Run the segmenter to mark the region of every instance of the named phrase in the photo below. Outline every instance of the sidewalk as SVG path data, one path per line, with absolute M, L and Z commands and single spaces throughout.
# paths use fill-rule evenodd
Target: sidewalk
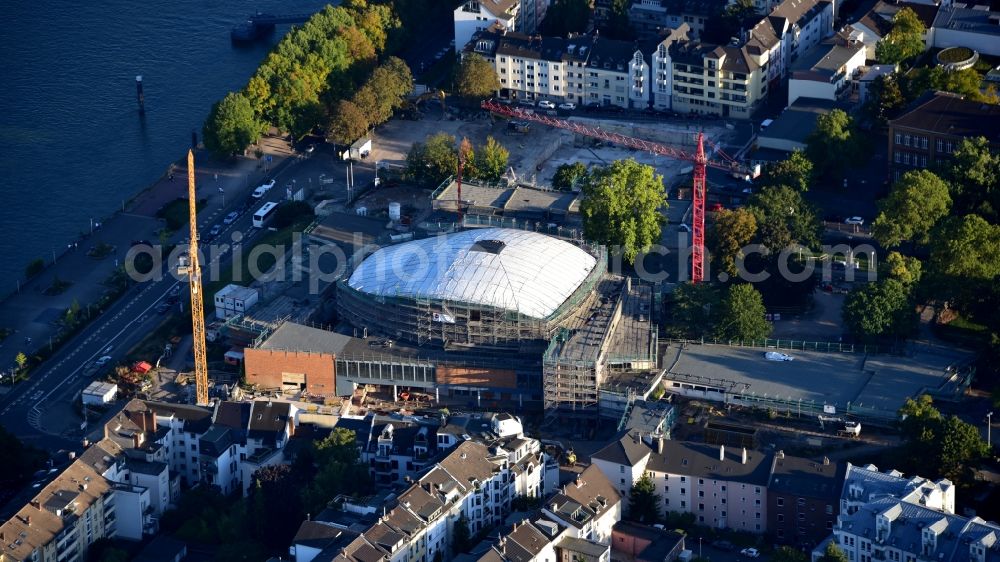
M 123 212 L 119 212 L 95 228 L 94 233 L 60 256 L 40 274 L 20 286 L 20 292 L 11 295 L 0 303 L 0 327 L 14 331 L 0 345 L 0 372 L 13 367 L 16 355 L 21 351 L 29 355 L 39 348 L 49 345 L 49 341 L 58 331 L 57 323 L 75 300 L 85 312 L 88 305 L 96 302 L 107 289 L 103 284 L 117 267 L 122 264 L 133 240 L 147 240 L 155 244 L 160 243 L 158 233 L 165 223 L 154 215 L 163 205 L 179 197 L 187 197 L 187 170 L 183 163 L 175 168 L 172 182 L 168 174 L 132 200 Z M 272 161 L 267 163 L 268 173 L 256 158 L 241 158 L 230 164 L 213 162 L 203 150 L 195 152 L 196 182 L 199 198 L 207 199 L 206 208 L 199 213 L 199 229 L 204 230 L 222 219 L 226 213 L 242 206 L 247 195 L 290 154 L 286 143 L 273 139 L 261 139 L 265 154 L 272 154 Z M 101 242 L 114 246 L 114 251 L 102 259 L 87 257 L 87 251 Z M 54 280 L 72 283 L 65 291 L 57 295 L 45 295 L 43 291 L 53 285 Z M 186 228 L 180 228 L 169 241 L 175 243 L 190 236 Z M 0 386 L 0 394 L 7 387 Z

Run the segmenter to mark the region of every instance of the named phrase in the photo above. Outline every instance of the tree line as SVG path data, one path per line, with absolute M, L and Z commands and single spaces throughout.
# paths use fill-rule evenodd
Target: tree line
M 364 0 L 350 0 L 337 7 L 327 6 L 303 25 L 292 29 L 272 50 L 242 90 L 230 93 L 214 105 L 203 128 L 203 137 L 206 147 L 222 157 L 240 152 L 260 138 L 270 123 L 298 139 L 319 127 L 331 129 L 342 142 L 353 133 L 384 122 L 412 88 L 412 77 L 403 60 L 388 55 L 397 50 L 404 37 L 400 20 L 391 4 L 369 4 Z M 348 112 L 353 119 L 340 118 L 341 109 Z

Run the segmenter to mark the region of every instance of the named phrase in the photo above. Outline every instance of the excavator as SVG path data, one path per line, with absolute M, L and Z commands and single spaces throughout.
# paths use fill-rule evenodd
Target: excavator
M 441 106 L 443 113 L 447 114 L 447 109 L 445 100 L 447 96 L 443 90 L 430 90 L 406 101 L 402 109 L 403 114 L 412 119 L 417 119 L 416 115 L 420 105 L 424 102 L 437 99 Z

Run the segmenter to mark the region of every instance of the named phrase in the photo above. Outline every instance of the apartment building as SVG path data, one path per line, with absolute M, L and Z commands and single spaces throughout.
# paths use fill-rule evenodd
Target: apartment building
M 455 8 L 453 16 L 455 48 L 456 53 L 460 53 L 464 47 L 472 38 L 476 32 L 490 28 L 494 26 L 507 31 L 518 31 L 518 23 L 520 18 L 521 4 L 520 0 L 468 0 Z M 535 0 L 541 2 L 546 0 Z
M 801 97 L 835 101 L 849 96 L 856 80 L 860 75 L 865 62 L 865 45 L 860 41 L 837 37 L 832 40 L 827 40 L 806 53 L 792 64 L 788 85 L 788 100 L 789 106 Z
M 933 92 L 921 97 L 908 112 L 889 122 L 889 170 L 891 179 L 895 181 L 908 170 L 934 168 L 946 162 L 963 140 L 985 137 L 994 150 L 1000 151 L 1000 106 L 990 105 L 965 99 L 955 94 L 940 92 Z
M 596 542 L 602 545 L 610 545 L 615 524 L 622 519 L 622 497 L 610 480 L 597 465 L 591 465 L 581 472 L 574 481 L 563 486 L 561 490 L 545 501 L 541 511 L 543 515 L 566 527 L 573 538 Z
M 346 543 L 320 549 L 313 558 L 300 558 L 297 544 L 294 553 L 299 562 L 334 560 L 362 562 L 388 561 L 395 562 L 426 562 L 438 556 L 449 560 L 456 524 L 467 524 L 472 535 L 499 525 L 510 512 L 510 503 L 515 494 L 516 484 L 509 454 L 472 440 L 462 442 L 397 497 L 381 507 L 368 508 L 347 503 L 342 507 L 343 518 L 321 514 L 320 518 L 333 528 L 350 530 L 360 533 Z
M 762 66 L 761 57 L 753 54 L 749 46 L 719 46 L 691 41 L 674 43 L 670 50 L 673 78 L 673 109 L 680 112 L 715 115 L 740 119 L 749 119 L 754 111 L 767 96 L 768 88 L 766 66 Z
M 774 85 L 787 75 L 790 66 L 802 55 L 817 46 L 821 41 L 834 34 L 834 4 L 829 0 L 783 0 L 747 32 L 744 47 L 762 69 L 766 82 Z
M 767 487 L 767 530 L 775 536 L 777 542 L 807 548 L 811 548 L 828 536 L 832 529 L 840 510 L 839 500 L 846 470 L 843 464 L 830 462 L 827 458 L 817 461 L 784 455 L 782 451 L 775 455 Z
M 1000 526 L 976 517 L 970 518 L 956 515 L 954 507 L 954 486 L 945 479 L 934 482 L 919 477 L 907 478 L 897 471 L 879 472 L 875 466 L 857 467 L 849 464 L 842 493 L 842 511 L 830 537 L 813 550 L 812 558 L 815 562 L 822 554 L 827 541 L 836 541 L 850 562 L 870 562 L 874 560 L 894 562 L 912 562 L 932 560 L 939 562 L 1000 562 Z
M 688 27 L 688 33 L 693 40 L 699 38 L 707 22 L 713 15 L 721 13 L 726 8 L 727 0 L 634 0 L 629 8 L 629 18 L 633 28 L 639 38 L 645 40 L 656 40 L 673 30 L 677 30 L 684 26 Z

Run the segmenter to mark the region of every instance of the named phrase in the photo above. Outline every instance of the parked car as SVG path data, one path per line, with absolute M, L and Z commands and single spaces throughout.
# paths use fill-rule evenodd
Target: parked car
M 266 194 L 275 184 L 277 180 L 273 179 L 261 185 L 256 188 L 252 195 L 253 198 L 258 199 L 262 198 L 264 194 Z
M 795 358 L 785 353 L 769 351 L 764 353 L 765 360 L 783 362 L 791 361 Z
M 576 103 L 572 102 L 565 102 L 561 104 L 559 104 L 558 108 L 564 110 L 575 110 L 577 106 Z
M 232 211 L 224 217 L 223 222 L 225 225 L 229 225 L 236 221 L 240 214 L 236 211 Z
M 859 216 L 852 216 L 844 220 L 844 223 L 850 225 L 864 225 L 864 219 Z
M 760 552 L 755 548 L 745 548 L 740 551 L 740 555 L 750 558 L 757 558 L 760 556 Z
M 167 312 L 171 308 L 171 304 L 165 301 L 163 301 L 156 306 L 155 311 L 159 314 L 163 314 Z
M 112 357 L 106 355 L 101 357 L 95 361 L 95 366 L 98 367 L 102 367 L 112 361 Z
M 715 540 L 710 545 L 719 550 L 726 551 L 731 551 L 735 550 L 735 546 L 731 542 L 724 540 Z
M 537 104 L 538 107 L 544 109 L 555 109 L 556 105 L 552 102 L 547 100 L 540 100 Z
M 219 235 L 221 232 L 223 225 L 221 224 L 216 224 L 210 229 L 209 234 L 211 237 L 215 237 Z

